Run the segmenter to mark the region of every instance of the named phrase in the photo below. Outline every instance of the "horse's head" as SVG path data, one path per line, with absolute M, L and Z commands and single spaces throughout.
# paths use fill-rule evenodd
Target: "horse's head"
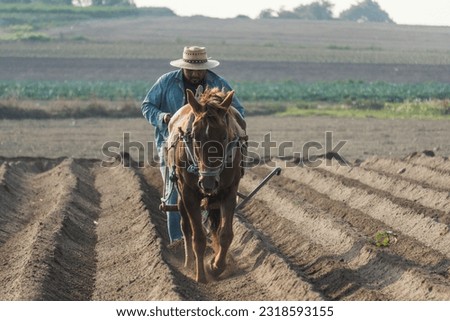
M 234 90 L 226 93 L 216 88 L 206 90 L 198 101 L 190 90 L 187 91 L 188 102 L 192 109 L 195 116 L 192 126 L 192 135 L 195 157 L 197 161 L 199 175 L 198 186 L 205 195 L 213 195 L 217 193 L 220 181 L 220 175 L 224 168 L 228 150 L 227 146 L 233 138 L 233 133 L 229 127 L 229 109 L 233 98 Z

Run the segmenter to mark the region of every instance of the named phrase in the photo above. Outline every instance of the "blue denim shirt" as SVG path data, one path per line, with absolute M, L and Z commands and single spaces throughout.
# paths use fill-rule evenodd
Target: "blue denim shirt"
M 147 94 L 141 106 L 142 112 L 144 116 L 155 128 L 155 137 L 157 149 L 160 150 L 168 136 L 168 130 L 167 125 L 163 121 L 164 116 L 168 113 L 172 115 L 185 104 L 185 92 L 183 82 L 183 74 L 182 69 L 163 74 L 152 87 Z M 232 90 L 227 81 L 208 69 L 205 79 L 206 86 L 224 88 L 227 90 Z M 244 109 L 235 94 L 234 94 L 232 104 L 244 117 Z

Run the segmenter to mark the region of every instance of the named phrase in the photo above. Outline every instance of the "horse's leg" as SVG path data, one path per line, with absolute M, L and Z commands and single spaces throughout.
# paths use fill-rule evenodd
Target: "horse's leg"
M 179 211 L 181 215 L 182 219 L 181 220 L 181 228 L 183 233 L 184 239 L 185 258 L 184 265 L 186 268 L 190 266 L 193 262 L 194 256 L 192 244 L 192 232 L 190 224 L 190 221 L 187 212 L 181 199 L 179 199 L 178 204 Z
M 192 233 L 191 243 L 195 257 L 196 269 L 196 282 L 206 283 L 206 276 L 204 266 L 204 258 L 206 247 L 206 236 L 203 230 L 202 221 L 202 217 L 200 207 L 200 201 L 197 194 L 194 192 L 187 189 L 182 190 L 184 206 L 188 216 Z
M 204 265 L 204 258 L 206 247 L 206 237 L 203 230 L 202 224 L 201 213 L 198 218 L 194 219 L 193 225 L 195 225 L 195 228 L 193 228 L 193 245 L 194 253 L 196 257 L 196 282 L 206 283 L 206 277 Z
M 236 206 L 236 191 L 228 194 L 223 201 L 220 206 L 221 215 L 221 219 L 219 228 L 217 232 L 218 235 L 219 249 L 211 265 L 211 271 L 214 276 L 219 276 L 225 270 L 226 264 L 226 256 L 234 236 L 232 227 L 234 214 L 234 210 Z
M 219 250 L 219 246 L 218 231 L 220 223 L 220 209 L 211 209 L 213 210 L 209 210 L 209 218 L 210 222 L 211 236 L 212 246 L 215 254 L 217 254 Z

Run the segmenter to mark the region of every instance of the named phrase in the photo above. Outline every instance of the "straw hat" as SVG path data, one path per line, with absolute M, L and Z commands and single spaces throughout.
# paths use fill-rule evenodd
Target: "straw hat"
M 183 58 L 181 59 L 171 61 L 170 64 L 175 67 L 193 70 L 203 70 L 210 69 L 216 67 L 220 64 L 219 61 L 209 59 L 207 56 L 205 47 L 192 46 L 188 47 L 184 47 Z

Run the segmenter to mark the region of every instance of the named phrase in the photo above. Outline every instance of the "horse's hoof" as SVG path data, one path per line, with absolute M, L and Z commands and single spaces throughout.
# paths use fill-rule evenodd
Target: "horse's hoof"
M 214 263 L 215 262 L 211 261 L 210 266 L 210 272 L 212 276 L 216 278 L 221 275 L 224 271 L 225 270 L 225 266 L 221 267 L 217 267 Z

